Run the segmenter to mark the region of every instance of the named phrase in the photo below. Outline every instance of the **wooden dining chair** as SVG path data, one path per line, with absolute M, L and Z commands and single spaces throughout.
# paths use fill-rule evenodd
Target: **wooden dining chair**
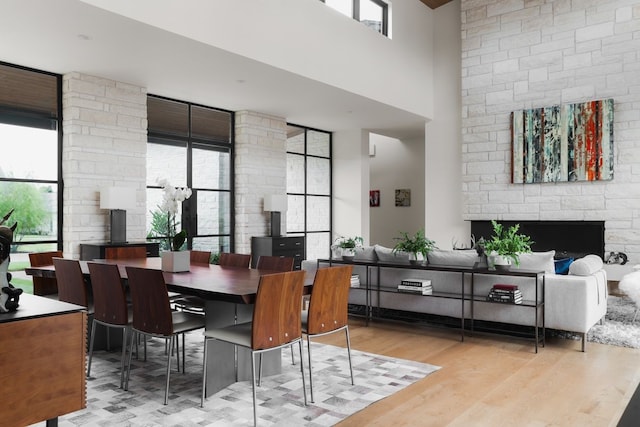
M 88 297 L 87 286 L 78 260 L 59 258 L 54 257 L 53 260 L 58 287 L 58 300 L 86 307 L 91 314 L 93 311 Z
M 223 266 L 232 267 L 245 268 L 249 268 L 251 256 L 248 254 L 224 253 L 224 252 L 220 254 L 219 265 Z
M 209 264 L 210 262 L 211 256 L 211 252 L 207 251 L 191 250 L 190 253 L 190 263 L 193 264 Z
M 258 259 L 256 266 L 257 269 L 261 269 L 277 271 L 282 272 L 289 271 L 293 271 L 294 263 L 294 257 L 289 257 L 269 256 L 261 255 Z
M 214 339 L 247 348 L 251 351 L 251 360 L 254 424 L 257 425 L 256 382 L 256 355 L 260 355 L 260 366 L 262 353 L 289 346 L 298 342 L 301 360 L 302 356 L 301 318 L 300 305 L 304 283 L 305 271 L 296 271 L 264 275 L 260 277 L 253 313 L 252 322 L 237 324 L 217 329 L 210 329 L 205 331 L 205 340 L 201 405 L 204 406 L 207 369 L 207 344 Z M 301 372 L 305 406 L 307 403 L 305 379 L 303 363 L 301 363 Z
M 33 276 L 33 294 L 41 296 L 57 294 L 58 290 L 56 278 L 51 278 L 39 277 Z M 63 258 L 63 254 L 62 251 L 49 251 L 51 252 L 29 253 L 30 266 L 37 267 L 53 265 L 53 257 Z
M 178 344 L 177 336 L 182 334 L 182 369 L 184 374 L 185 366 L 185 344 L 184 333 L 205 327 L 204 316 L 181 311 L 171 311 L 167 290 L 162 271 L 132 267 L 126 267 L 130 292 L 133 305 L 133 315 L 130 347 L 125 384 L 125 390 L 128 390 L 132 355 L 133 351 L 134 337 L 140 334 L 163 339 L 168 343 L 168 349 L 174 349 L 174 343 Z M 171 367 L 171 359 L 172 351 L 167 351 L 166 385 L 165 387 L 164 404 L 168 404 L 168 396 Z M 178 363 L 180 367 L 180 353 L 179 348 L 176 352 Z
M 87 377 L 90 377 L 95 333 L 97 323 L 109 328 L 122 329 L 122 347 L 120 381 L 120 388 L 124 388 L 124 380 L 126 348 L 131 328 L 132 317 L 128 307 L 125 289 L 123 285 L 118 266 L 114 264 L 106 264 L 89 262 L 88 265 L 93 293 L 94 313 L 92 324 L 87 372 Z
M 311 361 L 311 337 L 326 335 L 345 330 L 347 349 L 352 386 L 354 384 L 354 380 L 351 356 L 350 339 L 348 325 L 348 299 L 353 265 L 345 265 L 318 269 L 315 276 L 308 311 L 303 311 L 301 316 L 302 322 L 302 333 L 306 335 L 309 366 L 311 398 L 311 402 L 314 402 L 313 391 L 313 379 Z
M 106 259 L 140 259 L 147 258 L 147 248 L 144 246 L 129 246 L 125 247 L 106 247 L 104 253 Z

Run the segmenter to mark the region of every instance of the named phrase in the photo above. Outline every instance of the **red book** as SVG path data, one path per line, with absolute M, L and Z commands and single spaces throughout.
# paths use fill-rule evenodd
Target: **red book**
M 497 289 L 510 291 L 514 291 L 518 289 L 518 287 L 517 285 L 507 284 L 496 284 L 492 286 L 494 287 L 492 288 Z

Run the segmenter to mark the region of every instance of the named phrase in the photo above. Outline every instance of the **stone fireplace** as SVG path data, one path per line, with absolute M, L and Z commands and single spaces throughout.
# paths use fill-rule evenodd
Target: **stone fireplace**
M 516 223 L 520 224 L 520 233 L 530 236 L 533 242 L 532 251 L 541 251 L 556 250 L 556 259 L 569 257 L 578 258 L 588 254 L 596 254 L 604 259 L 605 231 L 604 221 L 498 221 L 508 228 Z M 471 224 L 471 232 L 476 240 L 483 236 L 487 240 L 493 233 L 492 221 L 473 220 Z

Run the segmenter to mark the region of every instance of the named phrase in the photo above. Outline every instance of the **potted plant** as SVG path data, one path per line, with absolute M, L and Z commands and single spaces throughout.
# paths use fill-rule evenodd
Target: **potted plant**
M 518 266 L 520 265 L 518 254 L 532 252 L 530 247 L 532 243 L 529 236 L 518 233 L 519 229 L 519 224 L 515 224 L 507 229 L 501 224 L 494 220 L 492 220 L 494 235 L 489 239 L 484 242 L 484 250 L 493 262 L 494 266 L 499 269 L 509 269 L 513 262 Z
M 415 264 L 423 263 L 427 258 L 428 253 L 432 251 L 435 247 L 435 242 L 427 238 L 425 235 L 424 229 L 419 229 L 414 236 L 410 236 L 407 232 L 400 232 L 401 236 L 393 239 L 399 240 L 393 249 L 394 255 L 398 252 L 406 252 L 410 254 L 410 263 Z
M 162 213 L 166 216 L 167 226 L 167 241 L 169 250 L 162 253 L 162 270 L 172 272 L 189 271 L 190 261 L 190 256 L 189 251 L 181 251 L 187 236 L 185 229 L 177 232 L 177 222 L 176 217 L 182 202 L 190 197 L 193 192 L 187 187 L 173 187 L 166 179 L 157 181 L 163 187 L 163 195 L 162 204 L 158 207 Z
M 337 247 L 341 249 L 341 254 L 343 259 L 348 261 L 352 261 L 355 255 L 355 249 L 358 247 L 362 247 L 363 243 L 363 238 L 359 236 L 353 237 L 339 237 L 335 243 Z

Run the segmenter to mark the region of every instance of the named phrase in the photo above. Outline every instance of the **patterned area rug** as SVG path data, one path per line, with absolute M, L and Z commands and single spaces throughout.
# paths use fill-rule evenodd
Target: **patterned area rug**
M 589 332 L 587 336 L 588 341 L 612 345 L 634 348 L 640 348 L 640 314 L 633 321 L 636 310 L 636 305 L 631 299 L 625 296 L 621 297 L 610 295 L 607 302 L 607 312 L 604 324 L 596 324 Z
M 244 426 L 253 425 L 252 395 L 250 381 L 236 383 L 207 398 L 204 409 L 200 407 L 202 360 L 202 332 L 187 333 L 187 368 L 185 374 L 172 371 L 168 406 L 163 405 L 165 378 L 164 341 L 158 340 L 149 342 L 147 361 L 133 359 L 128 393 L 119 388 L 119 352 L 94 352 L 91 377 L 87 382 L 87 409 L 60 417 L 59 426 L 113 426 Z M 257 388 L 259 426 L 331 426 L 377 401 L 393 394 L 437 370 L 437 366 L 356 351 L 352 351 L 355 386 L 351 386 L 346 349 L 312 342 L 315 403 L 304 406 L 299 364 L 291 365 L 290 350 L 282 350 L 283 366 L 282 374 L 264 378 L 261 387 Z M 307 375 L 307 394 L 309 384 Z

